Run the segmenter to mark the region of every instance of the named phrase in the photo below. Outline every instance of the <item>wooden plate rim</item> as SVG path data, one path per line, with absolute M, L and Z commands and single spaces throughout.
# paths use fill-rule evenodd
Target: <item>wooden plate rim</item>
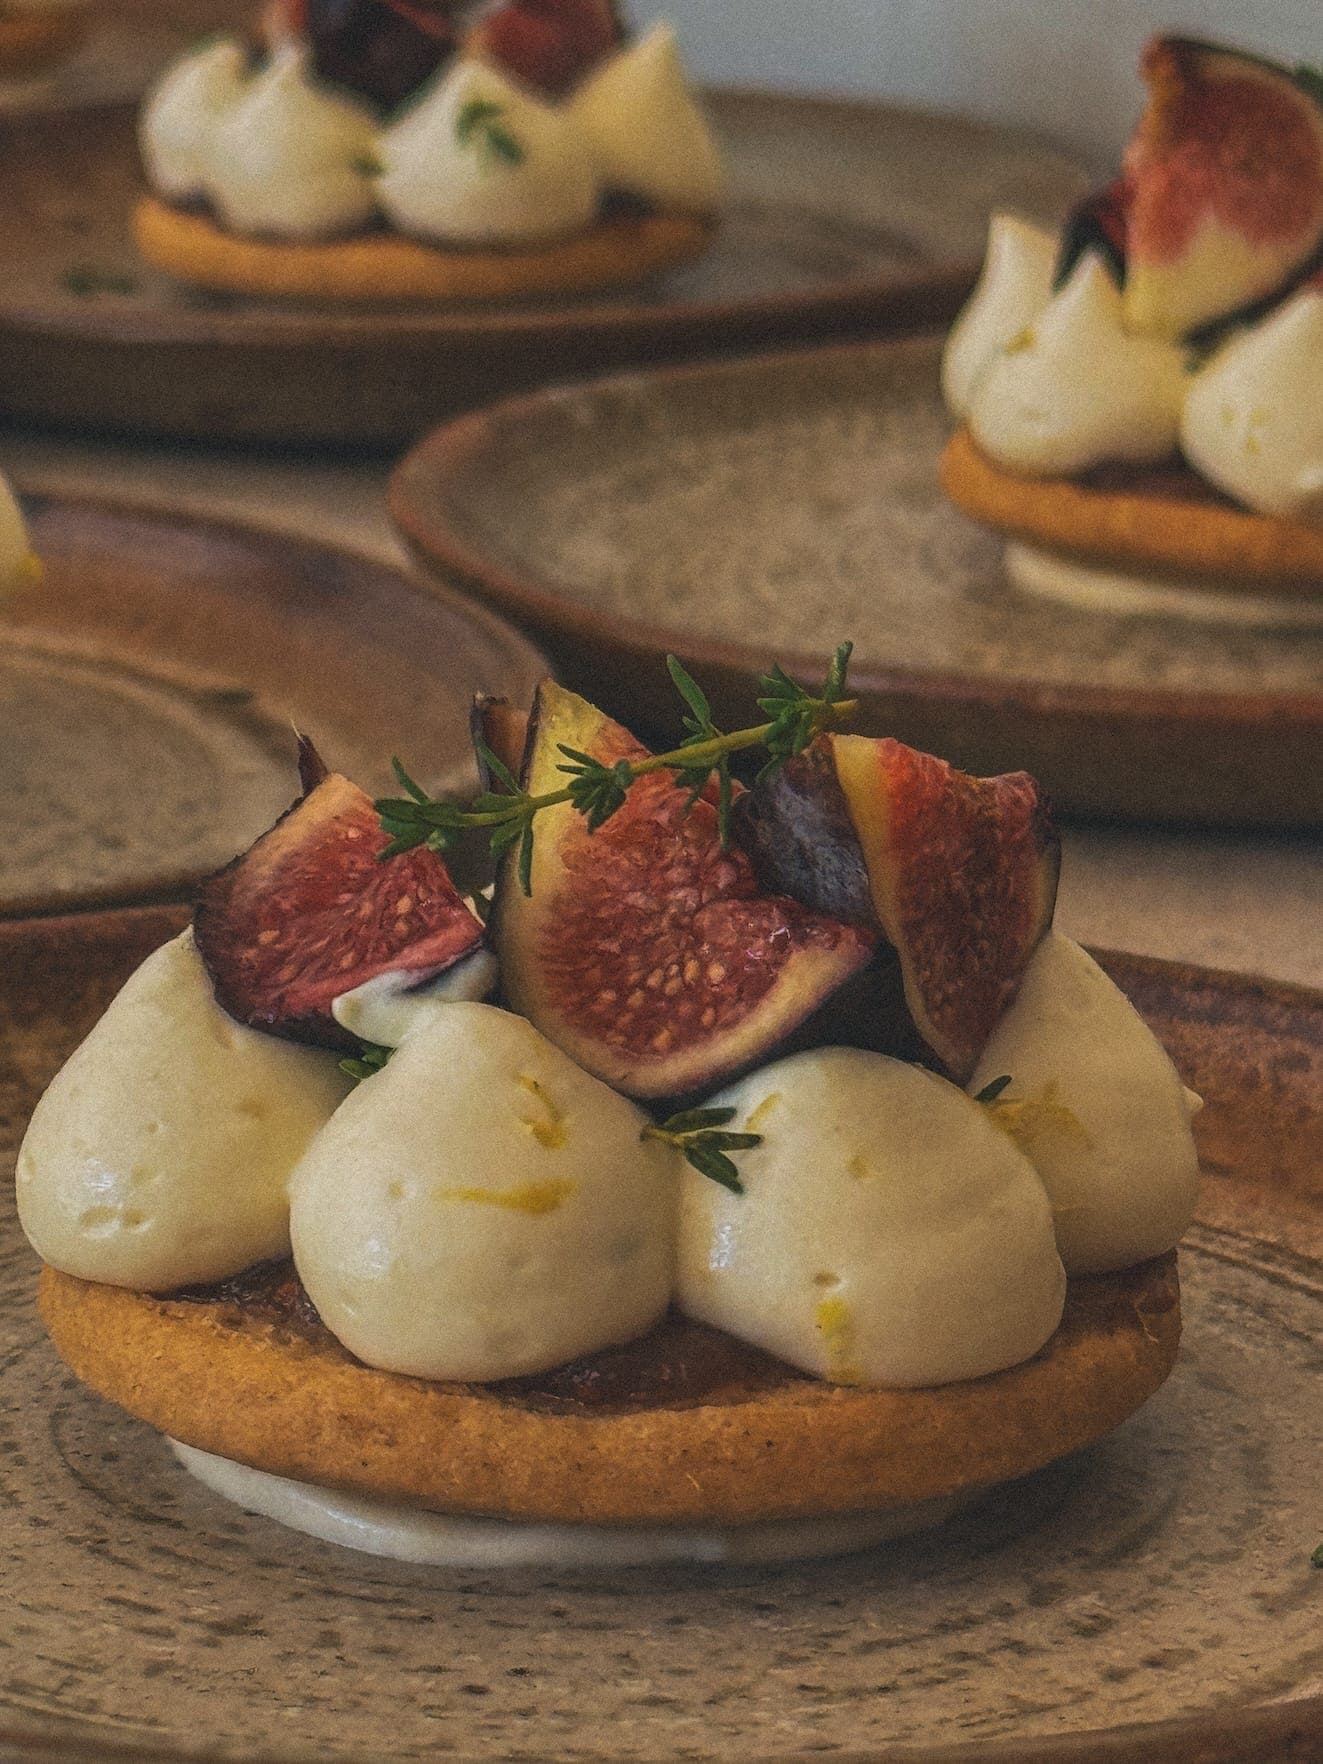
M 1294 1700 L 1210 1711 L 1193 1716 L 1028 1740 L 1007 1739 L 932 1747 L 904 1746 L 840 1754 L 841 1764 L 1243 1764 L 1251 1755 L 1262 1764 L 1317 1764 L 1323 1742 L 1323 1694 Z M 1097 950 L 1114 972 L 1143 974 L 1163 980 L 1174 994 L 1203 987 L 1309 1013 L 1323 1022 L 1323 990 L 1283 981 L 1124 952 Z M 181 926 L 186 912 L 178 906 L 147 905 L 0 923 L 0 959 L 11 946 L 34 936 L 55 943 L 67 937 L 113 943 L 121 939 L 138 942 L 147 927 L 158 923 L 166 936 Z M 198 1764 L 209 1756 L 205 1741 L 195 1750 L 164 1748 L 27 1732 L 0 1721 L 0 1744 L 14 1759 L 45 1759 L 51 1764 Z M 322 1754 L 305 1751 L 265 1751 L 248 1755 L 236 1764 L 322 1764 Z M 811 1764 L 817 1754 L 789 1750 L 766 1764 Z M 363 1755 L 360 1764 L 393 1764 L 390 1753 Z M 481 1760 L 456 1754 L 452 1764 L 481 1764 Z M 657 1757 L 648 1764 L 674 1764 L 673 1759 Z

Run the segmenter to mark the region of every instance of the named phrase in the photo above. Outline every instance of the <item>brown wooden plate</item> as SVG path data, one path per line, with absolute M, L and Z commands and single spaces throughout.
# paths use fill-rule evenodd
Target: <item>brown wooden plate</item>
M 1177 1371 L 1148 1406 L 1100 1446 L 1009 1488 L 937 1531 L 857 1557 L 764 1571 L 670 1570 L 593 1579 L 426 1570 L 346 1553 L 220 1503 L 180 1470 L 156 1435 L 86 1393 L 55 1359 L 33 1309 L 37 1267 L 0 1192 L 0 1543 L 6 1616 L 0 1660 L 0 1759 L 262 1759 L 265 1763 L 544 1760 L 791 1764 L 826 1755 L 884 1764 L 1311 1764 L 1323 1754 L 1322 1582 L 1309 1557 L 1323 1535 L 1317 1500 L 1323 1370 L 1323 994 L 1137 958 L 1105 958 L 1208 1103 L 1197 1125 L 1206 1178 L 1200 1219 L 1181 1254 L 1187 1330 Z M 0 1159 L 6 1178 L 36 1096 L 133 966 L 182 922 L 176 907 L 0 925 Z
M 404 459 L 392 478 L 391 513 L 431 577 L 472 591 L 525 627 L 548 651 L 564 679 L 625 720 L 674 730 L 676 702 L 660 658 L 676 652 L 709 687 L 721 721 L 748 722 L 755 676 L 775 657 L 800 677 L 820 679 L 835 641 L 854 639 L 853 687 L 864 703 L 860 729 L 893 735 L 982 773 L 1029 768 L 1063 809 L 1134 819 L 1289 827 L 1323 824 L 1323 631 L 1078 610 L 1016 591 L 1003 574 L 1000 540 L 957 514 L 938 489 L 936 464 L 948 430 L 936 383 L 940 342 L 932 337 L 830 348 L 612 378 L 504 402 L 444 426 Z
M 187 293 L 139 265 L 127 220 L 140 184 L 131 108 L 80 112 L 76 129 L 59 117 L 0 117 L 0 408 L 14 418 L 110 432 L 388 446 L 407 442 L 447 414 L 502 393 L 604 368 L 749 349 L 824 334 L 844 335 L 937 322 L 955 310 L 981 257 L 988 211 L 1007 202 L 1037 217 L 1058 219 L 1086 181 L 1075 163 L 1029 134 L 866 104 L 731 91 L 713 96 L 714 114 L 731 162 L 732 197 L 716 245 L 702 261 L 627 295 L 538 306 L 345 310 Z
M 197 519 L 139 514 L 85 502 L 35 498 L 29 503 L 30 531 L 45 573 L 6 602 L 0 621 L 0 723 L 6 748 L 0 774 L 0 914 L 45 911 L 180 892 L 240 851 L 284 809 L 297 791 L 292 724 L 312 735 L 330 761 L 370 789 L 390 784 L 389 756 L 408 755 L 443 788 L 464 788 L 472 770 L 466 718 L 476 688 L 527 696 L 546 667 L 534 649 L 496 617 L 456 597 L 432 601 L 397 571 L 347 554 Z

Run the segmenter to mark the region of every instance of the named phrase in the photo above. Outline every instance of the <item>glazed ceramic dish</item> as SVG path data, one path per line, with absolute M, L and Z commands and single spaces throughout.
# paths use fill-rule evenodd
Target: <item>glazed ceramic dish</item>
M 425 757 L 446 787 L 464 788 L 469 779 L 468 705 L 478 687 L 528 693 L 546 668 L 538 654 L 499 620 L 459 600 L 432 602 L 394 571 L 347 555 L 197 520 L 135 514 L 75 501 L 38 499 L 30 503 L 30 534 L 45 571 L 7 601 L 0 629 L 0 710 L 9 756 L 0 793 L 7 833 L 0 855 L 0 914 L 56 910 L 181 891 L 229 858 L 287 806 L 292 792 L 293 721 L 367 781 L 390 782 L 382 758 L 401 747 Z
M 131 108 L 88 112 L 73 133 L 58 118 L 0 120 L 6 199 L 0 206 L 0 403 L 11 416 L 116 432 L 384 445 L 404 443 L 448 413 L 502 393 L 588 371 L 880 327 L 907 328 L 951 316 L 973 280 L 989 210 L 1011 199 L 1036 216 L 1056 220 L 1082 191 L 1085 177 L 1069 160 L 1029 135 L 861 104 L 730 93 L 714 95 L 711 111 L 730 167 L 731 193 L 720 234 L 705 259 L 628 295 L 537 307 L 335 310 L 185 293 L 140 267 L 129 236 L 129 215 L 141 185 Z
M 671 650 L 699 673 L 724 715 L 740 716 L 769 651 L 817 679 L 836 641 L 853 638 L 852 684 L 865 702 L 864 733 L 888 733 L 981 774 L 1028 768 L 1062 809 L 1140 819 L 1299 827 L 1323 821 L 1323 630 L 1118 614 L 1061 605 L 1016 591 L 1003 574 L 1000 543 L 951 509 L 937 483 L 937 463 L 948 430 L 938 391 L 939 341 L 922 338 L 811 351 L 612 379 L 507 402 L 460 419 L 427 438 L 394 473 L 391 512 L 432 579 L 468 588 L 525 626 L 548 650 L 566 678 L 636 724 L 661 715 L 659 655 Z
M 869 1554 L 772 1571 L 681 1569 L 598 1577 L 459 1572 L 394 1565 L 314 1542 L 219 1502 L 177 1466 L 158 1436 L 87 1394 L 56 1361 L 32 1306 L 37 1271 L 6 1198 L 0 1204 L 0 1449 L 8 1466 L 1 1528 L 8 1621 L 0 1688 L 0 1756 L 266 1760 L 544 1759 L 776 1761 L 828 1754 L 919 1764 L 1226 1764 L 1316 1757 L 1323 1740 L 1323 1667 L 1317 1629 L 1318 1330 L 1323 1322 L 1323 995 L 1118 956 L 1108 963 L 1208 1102 L 1198 1127 L 1206 1178 L 1201 1218 L 1181 1255 L 1187 1327 L 1181 1361 L 1164 1390 L 1106 1443 L 997 1494 L 940 1530 Z M 8 1164 L 36 1095 L 133 966 L 183 922 L 178 910 L 160 908 L 0 927 L 3 1156 Z

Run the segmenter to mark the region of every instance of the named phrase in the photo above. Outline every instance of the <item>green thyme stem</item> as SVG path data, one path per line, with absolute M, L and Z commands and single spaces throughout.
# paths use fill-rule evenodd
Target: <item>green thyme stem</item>
M 712 766 L 727 755 L 763 745 L 774 726 L 771 721 L 756 726 L 719 735 L 711 740 L 627 764 L 629 782 L 662 770 L 685 771 Z M 533 796 L 511 796 L 509 808 L 478 811 L 455 811 L 453 825 L 473 828 L 490 827 L 571 801 L 575 793 L 570 786 Z M 823 702 L 815 723 L 819 731 L 848 722 L 859 708 L 856 700 L 845 700 L 835 703 Z

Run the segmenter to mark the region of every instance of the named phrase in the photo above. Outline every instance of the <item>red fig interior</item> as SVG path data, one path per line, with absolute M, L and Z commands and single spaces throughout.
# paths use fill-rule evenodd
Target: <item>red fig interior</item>
M 1027 962 L 1051 923 L 1059 868 L 1059 846 L 1047 806 L 1034 780 L 1023 772 L 981 780 L 893 740 L 826 734 L 738 805 L 737 831 L 767 885 L 785 888 L 815 906 L 879 926 L 899 956 L 908 1010 L 921 1037 L 956 1078 L 967 1078 L 993 1026 L 1012 999 Z
M 512 860 L 503 866 L 493 921 L 504 989 L 512 1005 L 582 1065 L 628 1095 L 668 1098 L 713 1087 L 730 1073 L 772 1057 L 796 1028 L 868 962 L 877 942 L 873 930 L 843 923 L 760 888 L 744 852 L 722 849 L 715 808 L 701 799 L 686 812 L 688 793 L 664 772 L 636 782 L 621 809 L 594 833 L 569 803 L 545 810 L 537 818 L 531 895 L 524 895 Z M 547 682 L 540 688 L 524 775 L 525 787 L 537 794 L 564 786 L 562 743 L 606 762 L 647 755 L 629 733 L 577 696 Z
M 388 842 L 368 795 L 340 774 L 323 775 L 299 802 L 242 856 L 202 885 L 193 930 L 220 1004 L 232 1017 L 266 1032 L 329 1047 L 354 1049 L 358 1044 L 331 1017 L 331 1003 L 336 997 L 381 974 L 398 973 L 422 983 L 477 951 L 483 928 L 453 886 L 443 859 L 422 846 L 382 864 L 377 857 Z M 317 779 L 316 756 L 303 762 L 305 779 Z

